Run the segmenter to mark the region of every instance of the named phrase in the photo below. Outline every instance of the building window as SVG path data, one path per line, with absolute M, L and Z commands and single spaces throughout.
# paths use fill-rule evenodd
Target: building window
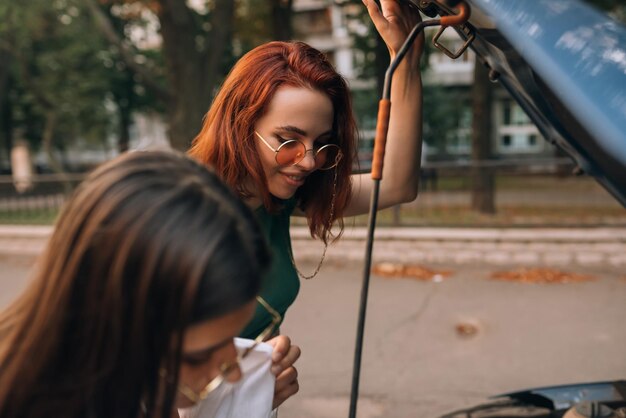
M 502 111 L 502 116 L 503 114 L 502 121 L 502 125 L 510 125 L 511 123 L 511 102 L 509 101 L 505 101 L 503 102 Z
M 521 107 L 514 102 L 510 100 L 503 100 L 502 103 L 502 117 L 501 121 L 503 125 L 511 125 L 522 126 L 532 124 L 532 123 Z
M 501 123 L 497 127 L 498 148 L 501 153 L 506 154 L 531 154 L 543 151 L 543 144 L 539 140 L 539 134 L 536 127 L 517 103 L 509 99 L 499 102 L 499 117 L 495 119 Z

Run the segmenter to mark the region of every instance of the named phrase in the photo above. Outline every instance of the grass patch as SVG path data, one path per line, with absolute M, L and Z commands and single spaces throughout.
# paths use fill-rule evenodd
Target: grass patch
M 498 175 L 495 179 L 495 187 L 499 190 L 515 191 L 536 190 L 574 190 L 584 192 L 601 188 L 593 178 L 587 177 L 575 177 L 571 176 L 565 177 L 538 175 L 514 175 Z M 466 175 L 449 175 L 438 177 L 435 188 L 439 191 L 467 191 L 471 190 L 472 184 L 472 178 L 469 171 Z
M 615 207 L 606 208 L 598 207 L 587 208 L 583 207 L 566 207 L 508 206 L 499 206 L 495 214 L 491 215 L 478 213 L 472 210 L 467 206 L 432 206 L 425 208 L 403 208 L 399 210 L 392 208 L 380 211 L 377 216 L 377 224 L 381 226 L 449 226 L 453 227 L 486 226 L 500 227 L 513 226 L 543 226 L 574 227 L 607 225 L 618 226 L 626 226 L 626 212 L 623 208 Z M 366 225 L 368 221 L 367 214 L 354 218 L 354 225 Z
M 23 225 L 52 225 L 57 217 L 59 210 L 44 209 L 39 210 L 15 211 L 0 211 L 0 224 Z
M 597 226 L 626 226 L 626 210 L 593 179 L 588 177 L 566 177 L 531 175 L 506 175 L 496 176 L 496 213 L 492 215 L 479 214 L 469 208 L 471 177 L 467 176 L 446 176 L 438 179 L 436 193 L 424 187 L 415 203 L 380 211 L 377 216 L 377 224 L 381 226 L 447 226 L 456 227 L 489 226 L 499 227 L 514 226 L 551 226 L 564 227 Z M 43 196 L 20 200 L 11 198 L 0 205 L 0 224 L 34 225 L 52 225 L 57 216 L 63 199 L 57 195 Z M 346 219 L 346 225 L 365 226 L 368 222 L 368 215 Z M 291 222 L 295 225 L 306 225 L 305 218 L 294 218 Z

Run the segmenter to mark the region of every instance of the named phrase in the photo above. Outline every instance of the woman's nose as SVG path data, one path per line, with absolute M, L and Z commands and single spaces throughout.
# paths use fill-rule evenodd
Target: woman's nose
M 238 362 L 237 364 L 233 366 L 233 367 L 229 373 L 227 373 L 225 377 L 227 381 L 231 383 L 235 383 L 239 381 L 243 376 L 243 375 L 240 364 Z
M 234 342 L 228 349 L 229 353 L 228 354 L 231 359 L 229 365 L 228 372 L 224 374 L 225 379 L 229 382 L 234 383 L 238 381 L 242 378 L 242 372 L 239 361 L 237 350 L 235 347 Z
M 313 171 L 311 170 L 315 169 L 316 164 L 315 159 L 315 151 L 313 150 L 307 150 L 303 158 L 297 165 L 303 169 L 309 171 Z

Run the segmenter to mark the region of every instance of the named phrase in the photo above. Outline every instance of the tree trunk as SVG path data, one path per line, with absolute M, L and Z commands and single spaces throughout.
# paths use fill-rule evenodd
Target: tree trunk
M 486 214 L 492 214 L 496 213 L 494 198 L 494 177 L 492 169 L 480 163 L 491 158 L 492 114 L 493 91 L 492 85 L 488 77 L 488 69 L 477 59 L 475 63 L 474 82 L 472 89 L 472 107 L 473 111 L 472 130 L 472 182 L 471 205 L 473 210 Z
M 189 8 L 183 0 L 158 0 L 159 8 L 158 16 L 163 44 L 163 54 L 167 71 L 168 89 L 162 89 L 150 69 L 140 65 L 134 60 L 134 50 L 119 35 L 104 12 L 100 8 L 95 0 L 86 0 L 97 26 L 111 43 L 117 46 L 122 57 L 131 70 L 140 76 L 142 84 L 151 90 L 167 107 L 168 134 L 172 147 L 183 151 L 187 150 L 192 140 L 200 131 L 203 117 L 207 111 L 212 100 L 215 87 L 219 81 L 226 48 L 231 47 L 235 2 L 231 0 L 215 0 L 212 5 L 210 21 L 210 32 L 202 28 L 203 24 L 194 11 Z
M 7 52 L 1 49 L 0 50 L 0 140 L 2 143 L 2 148 L 8 160 L 13 145 L 12 142 L 12 112 L 11 103 L 9 95 L 10 77 L 11 55 Z
M 54 152 L 53 140 L 58 120 L 58 115 L 55 110 L 47 110 L 45 113 L 45 122 L 42 137 L 42 144 L 50 167 L 54 174 L 58 175 L 60 180 L 63 184 L 64 190 L 67 195 L 71 194 L 72 188 L 72 184 L 66 173 L 62 163 L 57 158 Z
M 131 114 L 125 109 L 120 109 L 119 112 L 120 119 L 119 124 L 118 149 L 118 153 L 125 153 L 129 148 L 130 138 L 130 134 Z
M 293 0 L 271 0 L 271 12 L 273 32 L 273 40 L 284 41 L 291 40 L 293 37 L 293 29 L 291 19 Z
M 42 88 L 36 83 L 36 79 L 30 71 L 30 66 L 25 56 L 18 51 L 14 56 L 21 70 L 22 80 L 37 102 L 37 103 L 44 111 L 44 126 L 42 134 L 42 145 L 47 157 L 50 168 L 54 173 L 59 175 L 60 181 L 62 181 L 66 195 L 72 192 L 72 185 L 65 171 L 62 163 L 58 160 L 54 154 L 53 142 L 58 122 L 58 115 L 55 101 L 48 97 L 46 90 Z
M 118 152 L 123 153 L 129 149 L 130 137 L 130 126 L 132 122 L 132 110 L 134 107 L 134 96 L 133 91 L 135 84 L 132 72 L 127 71 L 124 78 L 122 87 L 115 96 L 115 100 L 118 108 L 119 125 L 117 146 Z
M 166 64 L 171 95 L 168 105 L 169 138 L 172 147 L 184 151 L 188 149 L 191 142 L 200 130 L 203 118 L 212 100 L 214 89 L 219 80 L 225 49 L 231 45 L 234 10 L 234 2 L 230 0 L 216 0 L 212 13 L 211 24 L 212 29 L 209 33 L 201 32 L 191 10 L 181 1 L 161 0 L 162 11 L 159 15 L 163 40 L 163 51 Z M 204 34 L 204 47 L 198 44 L 199 34 Z

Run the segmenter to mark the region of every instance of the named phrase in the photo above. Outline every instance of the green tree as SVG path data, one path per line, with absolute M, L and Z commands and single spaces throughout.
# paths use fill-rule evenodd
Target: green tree
M 283 38 L 292 34 L 289 22 L 279 21 L 290 15 L 292 0 L 274 0 L 270 2 L 255 0 L 209 0 L 198 2 L 192 8 L 188 2 L 165 0 L 111 0 L 102 5 L 95 0 L 83 0 L 88 7 L 100 31 L 108 42 L 117 48 L 128 69 L 133 72 L 136 80 L 165 106 L 170 140 L 173 147 L 185 150 L 200 129 L 203 117 L 211 103 L 215 90 L 236 58 L 260 41 L 264 41 L 276 34 Z M 156 20 L 161 42 L 158 48 L 162 57 L 162 64 L 147 57 L 142 47 L 128 39 L 133 30 L 151 20 Z M 114 20 L 120 18 L 124 26 L 123 31 L 115 30 Z M 241 36 L 235 36 L 234 29 L 241 29 Z
M 348 0 L 343 2 L 348 19 L 348 27 L 353 37 L 357 57 L 356 64 L 357 78 L 364 80 L 375 80 L 375 88 L 353 92 L 356 113 L 359 117 L 360 126 L 366 129 L 373 129 L 376 121 L 377 103 L 382 91 L 385 74 L 389 64 L 389 56 L 386 46 L 374 28 L 366 10 L 358 0 Z M 423 139 L 427 144 L 437 149 L 437 153 L 443 156 L 446 152 L 446 142 L 458 129 L 461 117 L 465 104 L 458 100 L 458 92 L 452 88 L 431 84 L 425 84 L 423 88 L 423 122 L 424 126 Z M 434 33 L 426 33 L 427 40 L 421 62 L 421 70 L 423 75 L 429 71 L 428 62 L 435 48 L 430 42 Z
M 101 58 L 105 66 L 109 71 L 109 95 L 115 106 L 117 116 L 115 129 L 117 133 L 117 147 L 119 152 L 124 152 L 130 147 L 130 129 L 133 122 L 133 115 L 138 112 L 151 111 L 164 112 L 164 106 L 154 96 L 151 90 L 147 90 L 139 81 L 139 77 L 129 68 L 116 47 L 105 42 L 109 49 L 101 52 Z M 157 62 L 162 65 L 162 56 L 159 49 L 146 49 L 136 59 Z M 112 28 L 117 32 L 118 36 L 122 36 L 125 29 L 125 20 L 115 16 L 110 11 Z M 159 85 L 164 83 L 163 74 L 157 73 Z
M 435 150 L 435 154 L 441 159 L 448 159 L 448 146 L 453 138 L 458 135 L 459 128 L 462 128 L 462 119 L 464 110 L 467 105 L 463 99 L 464 95 L 460 88 L 453 87 L 449 87 L 436 84 L 426 84 L 423 90 L 424 125 L 423 130 L 423 138 L 426 143 Z
M 2 160 L 8 161 L 12 145 L 12 140 L 11 133 L 12 129 L 11 122 L 12 118 L 9 97 L 10 86 L 12 83 L 12 74 L 11 70 L 12 66 L 12 58 L 8 51 L 0 47 L 0 143 L 4 145 L 0 148 L 1 156 L 3 153 Z
M 57 153 L 78 138 L 88 141 L 102 141 L 106 136 L 109 125 L 110 113 L 106 106 L 105 99 L 108 89 L 105 70 L 97 52 L 103 45 L 89 28 L 89 22 L 75 1 L 67 0 L 52 3 L 42 0 L 31 0 L 24 3 L 4 2 L 0 8 L 0 32 L 2 41 L 0 47 L 9 58 L 3 68 L 8 71 L 11 82 L 8 87 L 0 91 L 3 103 L 3 127 L 5 143 L 10 147 L 12 132 L 22 131 L 35 149 L 41 146 L 48 156 L 50 167 L 57 172 L 64 172 L 64 167 Z

